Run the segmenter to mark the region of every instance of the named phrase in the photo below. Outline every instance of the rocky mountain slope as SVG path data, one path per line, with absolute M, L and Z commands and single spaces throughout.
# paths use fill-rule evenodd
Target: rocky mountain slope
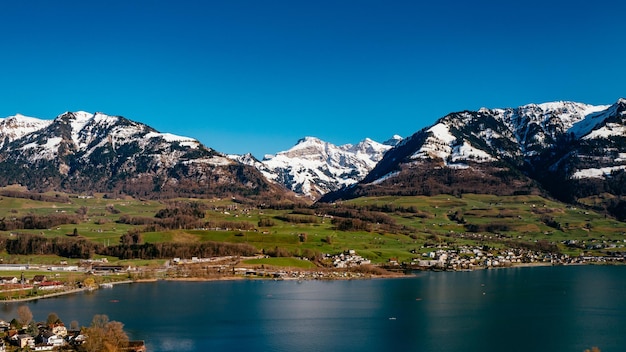
M 159 132 L 148 126 L 119 116 L 111 116 L 100 113 L 67 112 L 52 120 L 41 120 L 18 115 L 0 120 L 0 185 L 21 184 L 33 190 L 62 190 L 74 192 L 103 192 L 122 193 L 139 196 L 169 196 L 190 194 L 199 195 L 254 195 L 278 190 L 254 168 L 238 163 L 190 138 Z
M 255 160 L 251 155 L 239 156 L 231 156 L 241 162 L 254 166 L 261 171 L 266 178 L 284 186 L 299 194 L 315 199 L 327 193 L 358 182 L 368 174 L 382 158 L 384 153 L 400 142 L 403 138 L 395 136 L 382 144 L 367 138 L 355 145 L 349 144 L 337 146 L 314 137 L 306 137 L 298 141 L 296 145 L 289 150 L 280 152 L 274 155 L 266 155 L 262 161 Z
M 505 109 L 485 109 L 452 113 L 440 119 L 433 125 L 416 132 L 387 153 L 372 171 L 360 183 L 323 196 L 322 202 L 368 195 L 402 194 L 406 195 L 447 193 L 458 194 L 469 192 L 503 194 L 545 193 L 570 202 L 584 202 L 589 197 L 602 198 L 601 205 L 618 215 L 624 207 L 622 197 L 626 195 L 625 171 L 626 167 L 626 99 L 620 99 L 615 104 L 598 106 L 569 102 L 534 104 Z

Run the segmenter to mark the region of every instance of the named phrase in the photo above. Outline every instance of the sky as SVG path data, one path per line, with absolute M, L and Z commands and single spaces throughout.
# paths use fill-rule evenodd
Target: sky
M 353 0 L 226 0 L 222 1 L 162 0 L 52 1 L 0 0 L 0 118 L 20 114 L 49 120 L 67 111 L 101 112 L 142 122 L 160 131 L 191 137 L 220 152 L 230 154 L 251 153 L 258 158 L 291 148 L 302 137 L 313 136 L 337 145 L 357 143 L 367 137 L 382 142 L 397 134 L 405 138 L 453 111 L 500 108 L 555 101 L 576 101 L 596 105 L 611 104 L 626 96 L 626 32 L 623 19 L 626 1 L 530 1 L 448 0 L 437 1 Z

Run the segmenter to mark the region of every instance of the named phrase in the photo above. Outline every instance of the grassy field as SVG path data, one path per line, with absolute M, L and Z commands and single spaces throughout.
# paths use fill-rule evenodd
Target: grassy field
M 452 246 L 475 244 L 497 247 L 503 245 L 497 237 L 530 242 L 544 240 L 558 244 L 562 251 L 576 255 L 582 250 L 564 247 L 561 241 L 574 240 L 591 242 L 612 241 L 625 241 L 626 224 L 604 215 L 536 196 L 521 196 L 501 197 L 486 195 L 465 194 L 461 197 L 443 195 L 435 196 L 362 198 L 342 203 L 337 207 L 366 208 L 387 206 L 385 213 L 402 231 L 389 231 L 374 222 L 367 231 L 339 231 L 329 217 L 297 215 L 290 210 L 259 209 L 236 203 L 229 199 L 193 200 L 207 204 L 204 221 L 229 222 L 249 230 L 231 229 L 211 229 L 142 231 L 143 242 L 152 243 L 164 242 L 197 243 L 212 241 L 251 244 L 260 251 L 286 250 L 297 256 L 313 252 L 334 254 L 351 249 L 378 264 L 394 257 L 403 262 L 417 255 L 411 252 L 429 252 L 428 245 L 445 244 Z M 166 206 L 165 202 L 130 199 L 106 199 L 96 196 L 92 198 L 70 197 L 67 203 L 42 202 L 19 198 L 0 197 L 0 219 L 20 218 L 29 215 L 65 214 L 69 215 L 84 214 L 78 223 L 59 225 L 49 229 L 0 231 L 0 235 L 10 238 L 18 233 L 40 234 L 46 237 L 64 237 L 76 233 L 83 238 L 106 245 L 118 245 L 122 235 L 133 229 L 143 230 L 143 226 L 122 224 L 118 220 L 123 216 L 153 218 L 158 211 Z M 20 257 L 0 253 L 0 261 L 5 262 L 56 263 L 60 260 L 77 261 L 53 256 L 36 256 Z M 297 268 L 305 263 L 285 261 L 281 258 L 273 261 Z M 486 235 L 479 241 L 460 234 L 478 233 Z M 136 260 L 122 262 L 149 265 L 156 262 Z M 262 220 L 269 220 L 272 226 L 258 226 Z M 307 218 L 305 222 L 289 221 L 289 215 L 292 219 Z M 112 262 L 121 262 L 114 258 L 107 258 Z

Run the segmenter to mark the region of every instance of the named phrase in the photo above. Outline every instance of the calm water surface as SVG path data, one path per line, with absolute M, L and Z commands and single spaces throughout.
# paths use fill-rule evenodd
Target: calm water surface
M 107 314 L 110 319 L 123 322 L 131 338 L 145 340 L 150 351 L 385 351 L 392 349 L 408 351 L 581 351 L 598 345 L 603 352 L 626 351 L 626 267 L 577 266 L 498 269 L 469 272 L 424 272 L 409 278 L 347 281 L 266 281 L 256 280 L 213 282 L 162 282 L 122 285 L 98 291 L 36 301 L 27 303 L 37 320 L 45 320 L 50 311 L 57 313 L 66 324 L 75 319 L 82 325 L 89 325 L 94 314 Z M 16 317 L 17 304 L 4 304 L 0 318 L 9 319 Z

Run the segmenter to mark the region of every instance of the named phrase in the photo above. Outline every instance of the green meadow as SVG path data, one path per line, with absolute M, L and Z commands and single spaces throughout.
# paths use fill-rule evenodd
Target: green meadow
M 406 197 L 373 197 L 356 199 L 324 207 L 306 206 L 307 216 L 293 209 L 274 209 L 237 203 L 230 199 L 177 199 L 184 202 L 200 202 L 206 205 L 202 221 L 209 223 L 229 223 L 229 228 L 198 227 L 193 229 L 146 230 L 145 226 L 120 223 L 121 216 L 154 218 L 156 213 L 167 206 L 167 201 L 128 199 L 106 199 L 97 195 L 92 198 L 69 197 L 69 202 L 59 203 L 0 196 L 0 219 L 20 218 L 26 216 L 80 215 L 81 220 L 44 229 L 24 229 L 0 232 L 0 236 L 9 240 L 22 233 L 38 234 L 47 237 L 79 237 L 108 246 L 119 245 L 121 236 L 132 230 L 140 231 L 144 243 L 174 242 L 183 243 L 222 242 L 251 244 L 261 253 L 289 253 L 291 257 L 309 256 L 313 253 L 334 254 L 351 249 L 375 263 L 383 263 L 392 258 L 407 261 L 437 246 L 477 245 L 500 248 L 516 243 L 544 241 L 556 244 L 562 252 L 577 255 L 584 251 L 601 255 L 604 251 L 566 247 L 563 242 L 569 240 L 590 243 L 612 242 L 614 250 L 622 250 L 626 232 L 626 224 L 591 210 L 572 206 L 537 196 L 518 196 L 502 197 L 487 195 L 465 194 L 460 197 L 446 195 Z M 336 216 L 323 216 L 328 210 L 343 208 L 384 215 L 394 224 L 392 228 L 373 222 L 368 224 L 367 229 L 351 230 L 339 230 L 337 224 L 333 224 Z M 4 262 L 56 263 L 61 259 L 54 256 L 14 256 L 5 252 L 0 253 L 0 259 Z M 298 267 L 312 265 L 308 260 L 303 263 L 283 258 L 272 258 L 267 264 Z M 158 262 L 135 260 L 119 262 L 146 265 Z M 117 258 L 107 258 L 113 263 Z

